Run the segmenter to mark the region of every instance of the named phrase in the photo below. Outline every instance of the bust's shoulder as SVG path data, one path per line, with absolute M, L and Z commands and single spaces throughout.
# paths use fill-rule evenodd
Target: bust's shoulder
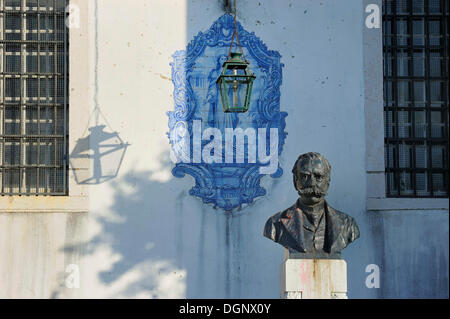
M 275 214 L 268 219 L 268 222 L 272 222 L 273 223 L 277 222 L 281 219 L 285 218 L 289 218 L 289 217 L 295 210 L 297 206 L 295 202 L 293 205 Z
M 348 238 L 348 242 L 352 242 L 358 238 L 359 238 L 360 234 L 359 228 L 357 224 L 355 219 L 351 216 L 345 213 L 340 211 L 333 208 L 327 204 L 328 213 L 332 220 L 332 222 L 335 226 L 342 225 L 344 230 L 345 228 L 346 230 L 346 235 Z
M 327 203 L 326 202 L 328 212 L 331 216 L 340 220 L 346 223 L 351 224 L 355 223 L 355 221 L 353 217 L 345 213 L 334 208 Z
M 277 242 L 278 242 L 283 231 L 281 230 L 283 229 L 282 224 L 282 220 L 290 218 L 292 215 L 291 211 L 296 209 L 296 204 L 294 204 L 294 205 L 275 214 L 268 218 L 265 225 L 263 235 L 264 233 L 264 236 Z

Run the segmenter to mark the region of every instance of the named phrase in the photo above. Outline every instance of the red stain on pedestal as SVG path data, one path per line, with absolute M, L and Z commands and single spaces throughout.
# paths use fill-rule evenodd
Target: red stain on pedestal
M 302 284 L 306 284 L 310 279 L 308 268 L 306 263 L 302 263 L 301 265 L 300 274 L 300 279 Z

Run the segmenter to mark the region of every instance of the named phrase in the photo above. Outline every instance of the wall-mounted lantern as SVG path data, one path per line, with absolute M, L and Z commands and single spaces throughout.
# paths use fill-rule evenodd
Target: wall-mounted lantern
M 234 2 L 234 31 L 232 37 L 227 61 L 224 62 L 222 72 L 216 82 L 218 85 L 221 97 L 223 109 L 225 113 L 234 112 L 247 112 L 250 106 L 253 83 L 256 77 L 250 70 L 250 64 L 244 57 L 243 50 L 239 40 L 236 19 L 236 0 Z M 241 53 L 231 52 L 235 37 Z
M 249 62 L 242 60 L 242 53 L 231 53 L 231 58 L 224 63 L 222 73 L 217 80 L 221 97 L 224 112 L 246 112 L 249 108 L 253 82 L 256 78 L 249 68 Z

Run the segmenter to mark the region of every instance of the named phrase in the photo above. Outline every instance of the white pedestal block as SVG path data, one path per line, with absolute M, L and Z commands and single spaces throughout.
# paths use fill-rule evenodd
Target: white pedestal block
M 346 262 L 341 259 L 286 259 L 281 266 L 281 299 L 347 299 L 347 269 Z

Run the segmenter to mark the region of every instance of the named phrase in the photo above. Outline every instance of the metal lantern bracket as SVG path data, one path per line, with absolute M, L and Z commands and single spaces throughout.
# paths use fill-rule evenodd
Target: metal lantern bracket
M 244 53 L 239 38 L 236 17 L 236 0 L 234 2 L 234 30 L 231 41 L 227 61 L 224 62 L 222 72 L 216 82 L 218 84 L 224 112 L 226 113 L 233 112 L 247 112 L 249 108 L 253 83 L 256 77 L 250 70 L 250 63 L 245 58 Z M 234 42 L 235 37 L 236 38 L 240 53 L 236 52 L 232 52 L 232 49 Z M 232 101 L 229 100 L 228 93 L 230 88 L 232 91 Z M 242 98 L 239 93 L 245 90 L 245 94 Z

